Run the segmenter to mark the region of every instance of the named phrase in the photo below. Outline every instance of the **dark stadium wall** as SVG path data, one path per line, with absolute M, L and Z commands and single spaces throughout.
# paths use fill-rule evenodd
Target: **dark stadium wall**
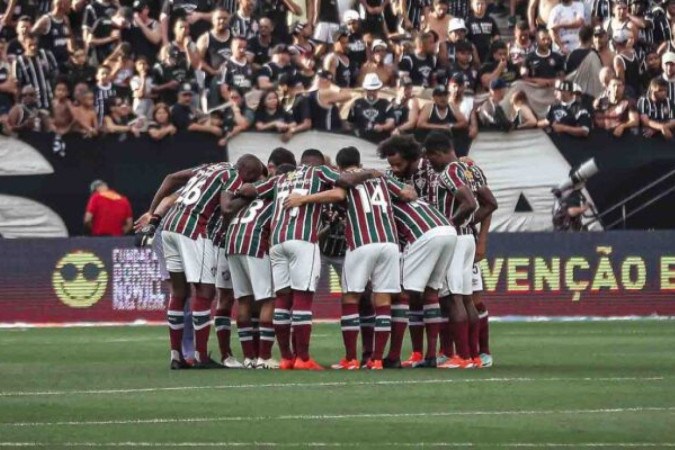
M 616 231 L 593 233 L 498 233 L 491 236 L 488 258 L 482 263 L 486 303 L 492 316 L 675 316 L 675 231 Z M 53 324 L 80 322 L 102 322 L 133 323 L 139 321 L 163 322 L 168 294 L 159 277 L 159 262 L 151 250 L 133 248 L 131 238 L 58 238 L 50 239 L 0 240 L 0 324 L 32 323 Z M 315 319 L 338 319 L 340 312 L 340 278 L 328 265 L 324 265 L 314 305 Z

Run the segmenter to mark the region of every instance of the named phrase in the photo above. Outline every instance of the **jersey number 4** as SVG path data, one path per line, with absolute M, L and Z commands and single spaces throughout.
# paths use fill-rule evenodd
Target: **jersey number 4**
M 387 211 L 389 205 L 387 202 L 381 185 L 377 184 L 374 188 L 372 194 L 370 197 L 365 185 L 357 185 L 356 189 L 359 195 L 361 203 L 363 206 L 365 213 L 371 213 L 374 206 L 380 208 L 381 212 Z

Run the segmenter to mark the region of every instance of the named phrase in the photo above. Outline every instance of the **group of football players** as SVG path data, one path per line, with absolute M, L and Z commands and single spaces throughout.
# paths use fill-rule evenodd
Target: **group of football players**
M 329 166 L 320 150 L 307 149 L 297 166 L 292 152 L 282 148 L 274 149 L 266 166 L 254 155 L 244 155 L 235 163 L 208 164 L 168 175 L 159 188 L 147 212 L 137 221 L 138 240 L 143 245 L 153 240 L 155 248 L 162 255 L 170 285 L 170 298 L 167 310 L 171 351 L 170 369 L 199 368 L 248 368 L 318 370 L 323 369 L 310 355 L 313 298 L 320 275 L 322 256 L 341 273 L 341 320 L 345 356 L 331 367 L 345 370 L 411 367 L 476 368 L 491 366 L 487 311 L 479 296 L 483 284 L 477 261 L 484 257 L 491 215 L 498 206 L 481 169 L 469 158 L 458 159 L 447 134 L 431 132 L 421 146 L 412 136 L 394 136 L 379 144 L 378 155 L 389 162 L 387 173 L 361 168 L 359 151 L 353 147 L 342 148 L 335 157 L 336 167 Z M 231 310 L 237 300 L 237 329 L 244 362 L 235 359 L 230 348 Z M 194 359 L 183 353 L 183 334 L 190 313 L 194 332 Z M 212 318 L 222 358 L 214 362 L 207 349 Z M 406 329 L 410 330 L 413 354 L 401 362 L 401 353 Z M 325 250 L 341 240 L 346 246 L 345 252 Z M 272 347 L 276 340 L 281 360 L 272 358 Z M 362 357 L 356 356 L 359 333 L 362 341 Z

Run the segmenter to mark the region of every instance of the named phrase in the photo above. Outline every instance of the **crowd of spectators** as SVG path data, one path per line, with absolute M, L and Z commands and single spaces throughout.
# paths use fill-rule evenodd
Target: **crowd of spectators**
M 62 135 L 75 132 L 88 139 L 110 133 L 123 139 L 145 133 L 157 141 L 183 131 L 212 134 L 222 146 L 244 130 L 270 131 L 286 142 L 305 130 L 348 131 L 372 140 L 419 130 L 441 130 L 473 139 L 481 129 L 512 130 L 538 127 L 583 138 L 593 128 L 604 129 L 618 137 L 628 133 L 671 139 L 675 125 L 675 0 L 530 0 L 520 21 L 518 0 L 511 0 L 509 23 L 500 30 L 496 18 L 505 6 L 485 0 L 324 0 L 228 0 L 3 0 L 0 4 L 0 117 L 6 135 L 37 130 L 54 133 L 55 150 L 63 149 Z M 571 75 L 592 66 L 603 69 L 591 76 L 603 88 L 599 95 L 590 95 L 589 87 L 572 81 Z M 555 101 L 544 114 L 531 106 L 530 96 L 538 90 L 555 91 Z

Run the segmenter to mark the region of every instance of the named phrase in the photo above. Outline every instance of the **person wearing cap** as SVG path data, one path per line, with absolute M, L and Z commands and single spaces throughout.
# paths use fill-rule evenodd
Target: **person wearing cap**
M 534 52 L 528 55 L 521 70 L 521 74 L 525 80 L 535 84 L 539 87 L 553 87 L 555 79 L 564 75 L 564 68 L 565 62 L 563 56 L 551 50 L 552 41 L 549 34 L 546 30 L 539 30 L 537 33 L 537 46 Z
M 508 46 L 502 41 L 496 41 L 492 43 L 490 51 L 490 56 L 486 62 L 482 65 L 478 73 L 478 76 L 482 86 L 485 90 L 489 90 L 491 82 L 499 78 L 503 79 L 508 84 L 509 84 L 520 78 L 520 69 L 509 61 L 508 54 Z
M 322 69 L 317 72 L 316 81 L 316 88 L 310 91 L 307 96 L 308 100 L 312 125 L 312 129 L 322 131 L 332 131 L 341 130 L 342 126 L 342 122 L 339 112 L 339 106 L 351 100 L 353 95 L 347 90 L 337 90 L 333 89 L 333 75 L 329 70 Z
M 616 54 L 613 63 L 613 67 L 617 77 L 624 81 L 626 88 L 626 95 L 630 98 L 635 99 L 639 96 L 641 83 L 641 62 L 635 50 L 629 44 L 632 38 L 632 33 L 627 29 L 619 29 L 614 32 L 612 37 Z
M 70 0 L 54 0 L 51 12 L 40 17 L 32 28 L 32 32 L 41 36 L 40 41 L 41 47 L 50 52 L 54 55 L 61 71 L 63 72 L 64 66 L 69 57 L 69 48 L 72 48 L 73 38 L 69 20 L 67 16 L 70 10 Z
M 661 76 L 668 84 L 668 96 L 675 105 L 675 52 L 669 52 L 671 51 L 665 53 L 662 57 L 662 66 L 663 72 Z
M 340 25 L 340 20 L 338 0 L 314 0 L 309 3 L 308 15 L 309 21 L 314 28 L 314 40 L 319 42 L 320 53 L 324 53 L 329 44 L 334 43 L 334 36 Z
M 475 49 L 470 42 L 465 40 L 455 43 L 455 59 L 446 72 L 446 78 L 449 82 L 456 74 L 461 74 L 464 85 L 463 95 L 473 96 L 478 86 L 478 71 L 472 66 L 472 55 Z
M 445 57 L 451 63 L 455 60 L 457 51 L 456 48 L 460 42 L 467 43 L 471 48 L 471 59 L 472 65 L 478 69 L 480 61 L 476 47 L 466 38 L 467 32 L 466 26 L 464 20 L 459 18 L 453 18 L 450 22 L 448 30 L 448 39 L 445 44 L 440 46 L 439 58 L 442 62 Z
M 504 100 L 508 85 L 503 79 L 499 78 L 490 82 L 489 96 L 487 100 L 481 104 L 476 113 L 481 129 L 486 129 L 506 132 L 511 130 L 513 126 L 512 122 L 508 119 L 500 103 Z
M 257 82 L 258 88 L 263 90 L 273 88 L 283 74 L 289 80 L 294 80 L 297 75 L 297 69 L 292 62 L 289 48 L 284 44 L 277 44 L 272 51 L 272 60 L 261 68 L 257 76 Z
M 466 21 L 467 33 L 467 37 L 476 47 L 480 61 L 486 61 L 492 43 L 500 39 L 500 33 L 497 23 L 491 16 L 487 14 L 487 0 L 472 0 L 471 5 L 472 10 L 470 15 Z
M 369 61 L 362 65 L 359 74 L 359 84 L 363 82 L 367 74 L 374 73 L 376 74 L 385 86 L 394 86 L 396 79 L 396 70 L 394 65 L 385 63 L 385 58 L 387 54 L 388 48 L 387 44 L 381 39 L 375 39 L 372 45 L 370 54 L 371 56 Z
M 606 93 L 595 100 L 593 104 L 593 108 L 594 112 L 593 116 L 595 127 L 610 132 L 616 137 L 621 137 L 628 129 L 639 127 L 640 123 L 639 116 L 632 103 L 625 97 L 624 92 L 625 86 L 622 80 L 618 78 L 613 78 L 610 82 Z
M 355 100 L 350 109 L 347 120 L 348 126 L 353 129 L 357 136 L 370 140 L 379 141 L 386 137 L 387 133 L 394 129 L 395 121 L 390 113 L 391 106 L 388 100 L 378 97 L 379 91 L 384 85 L 378 77 L 376 73 L 369 73 L 365 77 L 361 86 L 364 90 L 364 96 Z
M 554 7 L 551 11 L 548 18 L 547 27 L 554 43 L 554 49 L 565 56 L 579 47 L 579 29 L 585 25 L 585 11 L 583 3 L 572 0 L 562 0 L 562 2 Z
M 642 127 L 643 136 L 651 138 L 659 135 L 669 140 L 673 138 L 673 131 L 675 128 L 675 105 L 668 96 L 668 82 L 662 78 L 655 78 L 650 84 L 648 94 L 640 98 L 637 103 L 637 109 L 640 115 L 640 120 Z
M 435 55 L 435 47 L 433 35 L 430 33 L 420 33 L 415 39 L 415 51 L 411 54 L 404 54 L 400 61 L 398 68 L 400 77 L 406 76 L 411 78 L 414 86 L 420 86 L 426 88 L 431 87 L 433 82 L 433 75 L 437 68 L 437 59 Z
M 593 47 L 594 49 L 600 57 L 603 67 L 613 67 L 613 63 L 615 54 L 610 45 L 610 41 L 608 33 L 601 25 L 596 25 L 593 30 Z
M 396 98 L 391 102 L 391 115 L 394 119 L 394 124 L 395 128 L 392 131 L 392 135 L 404 134 L 411 132 L 415 129 L 419 115 L 420 109 L 419 99 L 413 93 L 413 87 L 412 80 L 408 77 L 399 78 L 399 84 Z
M 217 7 L 212 14 L 212 29 L 201 35 L 197 41 L 197 49 L 200 56 L 201 64 L 200 69 L 205 72 L 204 86 L 211 87 L 212 82 L 219 74 L 219 69 L 227 59 L 231 56 L 232 34 L 229 28 L 229 13 L 223 7 Z
M 418 129 L 428 131 L 433 130 L 445 132 L 447 134 L 451 135 L 453 130 L 459 128 L 466 128 L 469 122 L 459 110 L 454 110 L 449 103 L 449 92 L 447 86 L 443 85 L 438 85 L 433 90 L 432 94 L 433 102 L 425 105 L 422 109 L 419 116 L 417 126 Z
M 356 67 L 361 67 L 367 60 L 367 46 L 362 29 L 359 14 L 353 10 L 347 10 L 343 16 L 343 23 L 346 27 L 348 31 L 348 45 L 347 54 L 350 59 L 354 63 Z
M 347 55 L 348 45 L 348 31 L 346 27 L 339 27 L 333 36 L 333 51 L 324 58 L 324 69 L 328 70 L 333 76 L 333 81 L 338 87 L 345 88 L 352 87 L 356 80 L 358 69 L 353 63 Z
M 90 191 L 91 195 L 88 201 L 83 221 L 85 231 L 92 236 L 122 236 L 130 232 L 133 227 L 133 215 L 131 205 L 127 198 L 113 190 L 102 180 L 94 180 L 90 186 Z
M 178 99 L 171 107 L 170 113 L 172 122 L 178 131 L 183 131 L 188 129 L 190 125 L 196 121 L 197 117 L 197 113 L 193 105 L 194 92 L 192 84 L 188 82 L 182 82 L 178 89 Z
M 310 40 L 313 32 L 312 25 L 305 21 L 299 21 L 294 24 L 292 29 L 293 43 L 289 48 L 291 56 L 291 60 L 298 70 L 297 76 L 305 88 L 309 88 L 315 76 L 317 67 L 315 57 L 315 53 L 317 50 L 317 46 L 314 42 Z
M 575 99 L 573 83 L 569 81 L 558 81 L 555 87 L 556 98 L 557 102 L 548 108 L 545 119 L 539 120 L 538 125 L 541 128 L 551 128 L 553 132 L 579 137 L 587 137 L 590 132 L 592 121 L 590 113 Z

